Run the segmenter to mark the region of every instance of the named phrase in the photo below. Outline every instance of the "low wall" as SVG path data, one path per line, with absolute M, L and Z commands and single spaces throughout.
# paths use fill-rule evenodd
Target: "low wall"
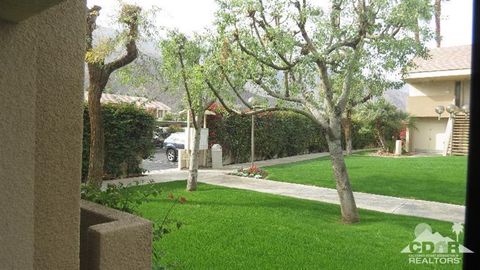
M 211 167 L 211 149 L 208 149 L 204 150 L 199 150 L 199 157 L 198 161 L 199 167 L 207 168 Z M 182 170 L 183 169 L 187 169 L 189 168 L 189 164 L 190 158 L 186 150 L 184 149 L 179 149 L 178 152 L 178 169 Z
M 133 269 L 140 270 L 152 270 L 152 222 L 139 217 L 87 201 L 81 200 L 81 207 L 80 249 L 80 270 L 129 270 Z

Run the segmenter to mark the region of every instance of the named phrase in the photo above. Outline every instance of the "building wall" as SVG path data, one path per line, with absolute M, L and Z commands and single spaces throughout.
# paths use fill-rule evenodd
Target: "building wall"
M 460 105 L 469 104 L 470 83 L 470 79 L 454 79 L 450 80 L 436 80 L 409 82 L 409 95 L 407 105 L 407 112 L 413 115 L 423 117 L 436 116 L 434 109 L 436 106 L 441 105 L 446 106 L 455 102 L 455 82 L 460 80 L 462 94 L 461 96 Z
M 409 82 L 409 96 L 407 102 L 407 112 L 416 117 L 416 123 L 417 129 L 410 130 L 410 143 L 413 151 L 428 152 L 440 152 L 444 150 L 445 138 L 445 131 L 449 115 L 446 111 L 441 115 L 442 119 L 438 121 L 438 115 L 435 111 L 435 107 L 439 105 L 447 106 L 455 103 L 455 81 L 461 81 L 462 92 L 460 104 L 464 104 L 469 103 L 470 79 L 460 78 L 445 80 L 441 80 L 437 78 L 436 80 L 420 81 Z
M 462 98 L 462 104 L 470 104 L 470 80 L 466 80 L 462 81 L 462 89 L 463 93 Z
M 32 59 L 36 59 L 37 52 L 34 45 L 37 40 L 36 33 L 28 26 L 17 26 L 0 21 L 0 35 L 2 39 L 0 45 L 0 165 L 0 261 L 5 269 L 33 269 L 34 249 L 34 208 L 33 204 L 34 192 L 35 158 L 34 154 L 35 148 L 35 108 L 36 94 L 32 89 L 36 89 L 36 65 L 32 64 Z
M 453 100 L 454 96 L 455 81 L 428 81 L 422 82 L 410 83 L 409 96 L 450 96 Z
M 435 107 L 439 105 L 447 106 L 449 104 L 453 103 L 455 96 L 455 81 L 428 81 L 422 82 L 409 83 L 409 95 L 407 99 L 407 112 L 414 116 L 421 117 L 434 117 L 438 115 L 435 112 Z
M 0 21 L 0 170 L 1 174 L 0 191 L 0 269 L 79 269 L 79 247 L 80 203 L 79 188 L 81 173 L 83 97 L 83 88 L 85 40 L 85 0 L 67 0 L 16 24 Z
M 440 153 L 444 150 L 445 144 L 445 132 L 448 120 L 449 119 L 443 118 L 439 120 L 436 118 L 429 118 L 424 117 L 420 118 L 416 118 L 415 121 L 416 129 L 410 129 L 411 135 L 410 134 L 411 145 L 414 152 L 436 152 Z
M 90 202 L 81 200 L 81 244 L 80 257 L 81 259 L 80 270 L 152 270 L 152 223 L 142 218 L 123 212 Z

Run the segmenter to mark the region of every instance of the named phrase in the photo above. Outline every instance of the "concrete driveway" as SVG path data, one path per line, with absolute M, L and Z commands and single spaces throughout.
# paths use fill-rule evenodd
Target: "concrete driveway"
M 176 162 L 169 162 L 166 157 L 166 150 L 161 148 L 156 148 L 154 157 L 150 161 L 149 159 L 143 160 L 142 164 L 142 168 L 143 168 L 149 171 L 146 173 L 153 173 L 157 171 L 160 171 L 168 169 L 178 168 L 178 163 Z

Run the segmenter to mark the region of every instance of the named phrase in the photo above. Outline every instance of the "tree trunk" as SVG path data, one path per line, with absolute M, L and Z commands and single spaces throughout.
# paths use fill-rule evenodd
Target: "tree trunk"
M 196 121 L 196 126 L 194 134 L 194 139 L 193 148 L 190 155 L 189 170 L 187 181 L 187 186 L 186 191 L 195 191 L 197 188 L 198 173 L 199 161 L 199 151 L 201 131 L 203 116 L 203 112 L 197 115 L 197 119 L 193 119 Z
M 103 178 L 104 160 L 104 133 L 100 99 L 101 101 L 102 90 L 101 83 L 91 81 L 88 90 L 88 105 L 90 125 L 90 140 L 89 163 L 87 183 L 92 184 L 97 186 L 101 186 Z
M 380 147 L 381 145 L 383 151 L 388 152 L 389 149 L 387 148 L 387 144 L 385 139 L 382 133 L 378 131 L 377 132 L 377 137 L 380 144 Z
M 435 36 L 436 46 L 439 48 L 441 45 L 441 39 L 442 41 L 441 32 L 441 1 L 443 0 L 435 0 L 434 7 L 435 27 Z
M 347 110 L 346 115 L 346 116 L 343 120 L 343 128 L 344 132 L 345 142 L 346 155 L 351 155 L 353 151 L 352 136 L 352 127 L 351 110 Z
M 332 165 L 336 182 L 336 187 L 339 198 L 341 210 L 342 220 L 345 223 L 354 223 L 359 222 L 359 216 L 349 178 L 343 154 L 341 143 L 341 129 L 340 120 L 334 119 L 330 121 L 330 128 L 332 135 L 327 133 L 326 137 L 332 162 Z
M 418 17 L 416 20 L 416 28 L 414 32 L 415 37 L 415 41 L 419 43 L 420 41 L 419 23 Z
M 138 37 L 138 20 L 141 9 L 136 6 L 123 6 L 121 15 L 124 23 L 128 26 L 129 30 L 128 34 L 129 40 L 125 45 L 126 49 L 126 54 L 107 64 L 104 58 L 88 60 L 89 83 L 88 92 L 88 105 L 90 125 L 90 142 L 89 165 L 87 183 L 101 186 L 103 178 L 104 160 L 105 156 L 104 149 L 104 134 L 101 107 L 101 96 L 104 89 L 112 72 L 134 61 L 138 57 L 138 52 L 135 41 Z M 86 30 L 86 47 L 87 53 L 95 51 L 93 44 L 93 32 L 96 28 L 96 20 L 102 7 L 95 6 L 87 10 Z

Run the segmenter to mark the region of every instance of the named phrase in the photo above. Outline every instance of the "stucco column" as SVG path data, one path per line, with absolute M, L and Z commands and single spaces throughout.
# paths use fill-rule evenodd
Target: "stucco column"
M 0 215 L 0 269 L 79 269 L 79 231 L 80 215 L 79 188 L 81 173 L 83 97 L 85 35 L 85 0 L 67 0 L 18 23 L 8 23 L 0 20 Z
M 411 150 L 411 133 L 410 128 L 407 127 L 406 130 L 406 135 L 405 142 L 406 152 L 410 152 Z

